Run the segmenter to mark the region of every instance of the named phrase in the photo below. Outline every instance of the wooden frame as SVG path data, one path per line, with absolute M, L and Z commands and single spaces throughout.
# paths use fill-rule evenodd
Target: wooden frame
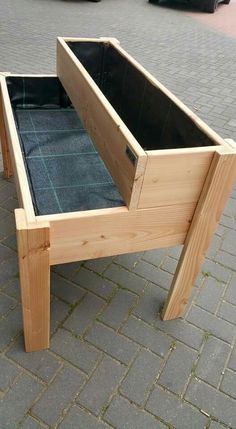
M 152 84 L 160 89 L 187 113 L 196 126 L 209 136 L 214 145 L 194 148 L 146 151 L 142 148 L 81 64 L 65 43 L 69 40 L 76 41 L 85 39 L 62 39 L 58 38 L 58 75 L 98 149 L 124 199 L 126 206 L 113 208 L 39 216 L 35 215 L 26 172 L 7 88 L 5 76 L 0 76 L 0 91 L 1 139 L 5 173 L 7 177 L 14 171 L 20 208 L 15 211 L 23 313 L 25 344 L 27 352 L 49 348 L 50 290 L 49 274 L 51 265 L 177 245 L 184 244 L 183 250 L 162 315 L 164 320 L 180 317 L 183 312 L 209 244 L 235 180 L 236 162 L 236 150 L 233 141 L 224 141 L 188 109 L 123 50 L 115 39 L 86 39 L 102 43 L 110 43 L 141 71 Z M 111 135 L 114 139 L 114 153 L 108 153 L 105 149 Z M 135 162 L 131 162 L 127 154 L 128 147 L 134 155 Z M 78 88 L 82 95 L 79 100 L 76 95 Z M 98 123 L 103 126 L 100 130 Z

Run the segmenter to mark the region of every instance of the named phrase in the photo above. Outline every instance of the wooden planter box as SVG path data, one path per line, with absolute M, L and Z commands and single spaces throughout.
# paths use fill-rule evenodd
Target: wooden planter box
M 5 174 L 7 178 L 14 172 L 20 208 L 15 210 L 24 325 L 25 345 L 27 351 L 37 350 L 49 347 L 50 265 L 185 244 L 162 315 L 164 320 L 176 318 L 182 315 L 205 254 L 235 179 L 236 153 L 233 142 L 223 140 L 121 48 L 115 39 L 59 39 L 57 47 L 57 76 L 28 76 L 4 75 L 0 76 L 1 94 L 0 104 L 1 126 L 1 139 Z

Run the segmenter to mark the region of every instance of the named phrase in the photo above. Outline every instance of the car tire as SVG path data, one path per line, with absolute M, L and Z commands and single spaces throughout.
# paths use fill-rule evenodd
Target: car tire
M 205 3 L 204 11 L 208 13 L 214 13 L 218 4 L 218 0 L 207 0 Z

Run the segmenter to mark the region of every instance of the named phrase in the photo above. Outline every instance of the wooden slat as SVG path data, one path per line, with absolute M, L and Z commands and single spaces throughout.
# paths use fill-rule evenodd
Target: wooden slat
M 7 178 L 11 177 L 13 173 L 10 155 L 9 148 L 4 121 L 3 110 L 3 100 L 1 88 L 0 86 L 0 136 L 2 153 L 4 172 L 4 176 Z
M 127 206 L 131 209 L 136 208 L 138 203 L 146 161 L 146 154 L 125 125 L 93 80 L 79 61 L 63 40 L 59 39 L 57 50 L 57 71 L 58 75 L 75 108 L 82 119 L 85 127 L 91 136 L 99 152 L 115 182 Z M 133 164 L 126 153 L 127 147 L 132 151 L 137 161 Z
M 186 305 L 196 278 L 200 269 L 214 232 L 218 223 L 226 202 L 230 194 L 235 179 L 236 161 L 236 150 L 232 150 L 228 152 L 223 148 L 219 148 L 219 152 L 215 153 L 209 172 L 190 227 L 185 242 L 184 246 L 167 300 L 163 312 L 163 320 L 173 319 L 181 316 Z
M 190 204 L 167 207 L 162 207 L 157 209 L 153 209 L 130 211 L 126 208 L 110 209 L 103 212 L 99 210 L 82 213 L 66 219 L 60 218 L 50 221 L 50 239 L 51 243 L 50 252 L 50 263 L 51 265 L 79 260 L 84 260 L 113 255 L 164 247 L 173 246 L 184 242 L 194 210 L 195 205 Z
M 210 166 L 215 149 L 215 146 L 204 151 L 200 148 L 194 150 L 165 150 L 158 152 L 148 153 L 148 159 L 138 207 L 140 208 L 155 207 L 167 205 L 197 202 L 200 194 Z
M 50 304 L 50 276 L 49 253 L 49 224 L 29 225 L 27 223 L 25 213 L 23 209 L 15 210 L 17 234 L 18 254 L 20 273 L 23 317 L 25 344 L 26 351 L 34 351 L 47 348 L 49 347 Z
M 25 209 L 25 213 L 27 218 L 27 222 L 35 222 L 35 215 L 30 192 L 28 181 L 21 150 L 12 110 L 7 88 L 6 82 L 4 77 L 0 76 L 0 81 L 1 91 L 3 99 L 3 117 L 11 158 L 12 165 L 14 173 L 17 193 L 19 202 L 21 206 Z

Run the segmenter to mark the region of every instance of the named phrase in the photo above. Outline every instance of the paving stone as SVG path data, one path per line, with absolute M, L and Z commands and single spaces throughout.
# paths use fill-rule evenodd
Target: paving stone
M 163 362 L 163 360 L 150 352 L 145 350 L 141 350 L 132 366 L 127 375 L 120 388 L 120 392 L 127 397 L 133 402 L 139 405 L 144 405 L 148 393 L 153 384 Z
M 13 429 L 17 428 L 19 421 L 22 420 L 26 412 L 30 409 L 32 404 L 38 396 L 43 389 L 43 385 L 30 376 L 26 374 L 22 374 L 12 388 L 5 395 L 0 401 L 0 405 L 1 427 L 5 429 Z
M 236 399 L 236 373 L 228 370 L 226 370 L 222 381 L 220 389 L 225 393 L 231 396 L 235 399 Z
M 222 304 L 221 304 L 217 314 L 219 317 L 224 319 L 231 323 L 236 325 L 236 306 L 226 302 L 222 302 Z
M 21 335 L 16 341 L 9 351 L 7 352 L 7 356 L 15 362 L 20 365 L 24 368 L 30 371 L 45 382 L 49 383 L 59 368 L 60 364 L 59 360 L 52 355 L 47 350 L 29 353 L 25 353 L 24 342 Z
M 199 408 L 206 412 L 213 417 L 220 420 L 227 425 L 234 427 L 236 426 L 236 412 L 235 414 L 236 401 L 225 395 L 202 381 L 192 380 L 192 381 L 187 391 L 186 399 Z
M 210 312 L 214 313 L 217 307 L 219 300 L 221 297 L 223 293 L 226 285 L 218 282 L 214 279 L 210 277 L 205 279 L 205 281 L 200 291 L 196 301 L 196 304 L 201 307 Z
M 195 349 L 199 349 L 202 343 L 204 334 L 203 330 L 200 329 L 189 323 L 184 320 L 178 319 L 167 321 L 163 321 L 159 319 L 155 322 L 155 326 L 159 329 L 173 337 L 174 339 L 178 340 Z
M 163 358 L 168 351 L 171 345 L 171 339 L 167 335 L 145 323 L 141 320 L 133 317 L 130 317 L 126 324 L 122 329 L 122 333 L 128 337 L 135 341 L 139 344 L 151 350 L 158 355 Z
M 57 422 L 60 417 L 69 404 L 76 396 L 85 380 L 85 377 L 78 371 L 68 367 L 62 368 L 48 388 L 42 395 L 37 403 L 33 406 L 32 411 L 33 415 L 37 416 L 44 422 L 50 426 L 54 426 Z
M 162 270 L 166 271 L 171 274 L 174 274 L 176 270 L 178 262 L 176 259 L 168 257 L 166 257 L 163 262 L 161 266 Z
M 115 283 L 122 287 L 138 294 L 140 294 L 143 290 L 147 282 L 143 279 L 136 275 L 132 272 L 130 272 L 123 268 L 113 263 L 104 273 L 104 275 Z
M 76 275 L 73 279 L 73 281 L 77 283 L 84 288 L 96 294 L 101 297 L 106 299 L 110 297 L 113 293 L 117 286 L 112 283 L 108 280 L 102 277 L 91 271 L 84 268 L 81 268 L 81 269 Z
M 236 346 L 235 344 L 230 358 L 230 360 L 228 366 L 231 369 L 235 371 L 236 371 Z
M 20 286 L 19 279 L 15 277 L 16 278 L 13 278 L 9 281 L 2 287 L 2 291 L 9 296 L 14 298 L 19 302 L 21 301 L 20 288 Z
M 168 253 L 170 257 L 171 255 L 171 257 L 176 259 L 179 260 L 183 247 L 184 246 L 176 246 L 172 248 L 171 248 L 169 252 Z
M 15 231 L 14 230 L 14 234 L 12 234 L 4 238 L 4 239 L 0 242 L 4 245 L 8 247 L 14 251 L 16 252 L 17 250 L 17 244 Z
M 62 277 L 52 272 L 51 277 L 51 292 L 58 297 L 63 300 L 71 304 L 74 304 L 80 300 L 84 296 L 85 292 L 86 291 L 79 287 L 68 281 Z
M 20 429 L 42 429 L 46 427 L 44 425 L 43 427 L 40 423 L 30 416 L 28 416 L 20 426 Z
M 139 261 L 134 270 L 135 273 L 143 277 L 151 282 L 156 284 L 168 290 L 171 284 L 173 277 L 171 274 L 156 267 L 144 261 Z
M 236 305 L 236 276 L 234 275 L 231 280 L 228 286 L 225 294 L 224 299 L 232 304 Z
M 197 326 L 206 331 L 211 333 L 215 336 L 230 343 L 233 339 L 234 333 L 233 325 L 227 322 L 222 319 L 217 318 L 216 316 L 209 313 L 194 305 L 191 309 L 187 317 L 187 320 Z
M 149 251 L 145 252 L 143 256 L 142 255 L 142 259 L 149 263 L 154 265 L 157 267 L 159 267 L 163 262 L 167 254 L 167 249 L 156 249 Z
M 17 304 L 17 302 L 15 300 L 0 293 L 0 317 L 1 317 L 5 314 L 10 310 L 14 308 Z
M 90 323 L 96 318 L 98 314 L 102 309 L 105 303 L 103 300 L 89 293 L 88 293 L 79 304 L 65 322 L 64 325 L 67 329 L 71 330 L 77 334 L 82 335 L 87 328 Z
M 224 267 L 220 265 L 216 262 L 214 262 L 206 258 L 204 263 L 202 267 L 202 271 L 203 273 L 207 273 L 212 277 L 217 279 L 219 283 L 220 282 L 224 282 L 227 283 L 231 276 L 231 273 Z
M 107 424 L 98 420 L 91 414 L 77 406 L 73 406 L 69 411 L 62 423 L 59 426 L 60 429 L 73 429 L 78 428 L 85 429 L 107 429 L 111 427 L 107 425 Z
M 81 268 L 81 263 L 83 262 L 74 262 L 70 263 L 57 265 L 55 265 L 52 267 L 52 271 L 57 273 L 62 276 L 70 280 L 71 279 L 72 279 L 77 271 Z
M 213 386 L 217 387 L 220 380 L 228 357 L 230 352 L 230 346 L 224 342 L 216 338 L 210 336 L 207 340 L 206 344 L 205 344 L 196 368 L 195 373 L 196 371 L 196 376 L 204 380 Z
M 70 310 L 70 309 L 69 305 L 61 301 L 56 298 L 54 298 L 51 304 L 51 312 L 50 329 L 51 335 L 57 329 L 65 318 L 67 317 Z
M 112 262 L 114 258 L 115 257 L 105 257 L 107 258 L 102 258 L 90 260 L 85 262 L 84 266 L 89 269 L 99 274 L 102 274 L 108 267 Z
M 191 374 L 192 369 L 197 357 L 197 352 L 179 343 L 177 343 L 169 356 L 164 368 L 158 381 L 162 385 L 173 392 L 177 394 L 181 394 Z
M 225 429 L 225 426 L 223 426 L 220 424 L 216 422 L 212 421 L 210 425 L 210 429 Z
M 111 329 L 99 323 L 96 323 L 91 330 L 86 336 L 86 340 L 113 357 L 128 365 L 134 356 L 138 349 L 137 345 L 136 345 L 124 337 L 116 333 Z
M 158 313 L 161 309 L 166 299 L 167 294 L 166 291 L 156 285 L 149 283 L 145 289 L 143 294 L 140 298 L 138 306 L 134 309 L 133 314 L 140 318 L 148 323 L 152 323 L 156 321 Z
M 0 322 L 0 350 L 3 350 L 16 336 L 16 335 L 20 333 L 22 329 L 22 325 L 21 308 L 17 307 L 9 313 L 6 318 L 1 319 Z
M 126 370 L 125 366 L 115 361 L 109 357 L 105 356 L 82 391 L 78 398 L 78 402 L 96 415 L 102 412 L 106 406 L 111 396 L 117 388 Z
M 7 360 L 5 356 L 0 356 L 0 369 L 1 367 L 0 376 L 0 390 L 4 391 L 5 390 L 12 384 L 21 371 L 18 367 L 8 360 Z
M 111 424 L 117 429 L 142 429 L 146 428 L 151 429 L 163 429 L 167 426 L 165 426 L 148 413 L 136 407 L 132 404 L 123 398 L 118 396 L 113 399 L 111 404 L 105 414 L 104 418 L 107 422 Z
M 0 262 L 1 262 L 11 257 L 14 257 L 15 255 L 13 250 L 8 247 L 4 245 L 0 244 Z
M 146 409 L 170 425 L 172 425 L 177 429 L 204 429 L 207 422 L 206 417 L 197 410 L 185 402 L 179 399 L 177 396 L 158 387 L 152 393 L 147 403 Z
M 219 251 L 215 258 L 217 262 L 218 262 L 228 268 L 235 270 L 236 264 L 236 256 L 229 254 L 223 251 Z
M 140 253 L 134 253 L 121 255 L 117 256 L 114 260 L 116 264 L 123 266 L 123 267 L 128 269 L 128 270 L 132 271 L 140 258 L 141 258 L 144 253 L 142 252 L 138 252 Z
M 91 371 L 95 365 L 100 355 L 100 353 L 91 346 L 72 335 L 71 333 L 61 329 L 59 329 L 52 339 L 50 349 L 71 363 L 87 373 Z
M 0 266 L 1 275 L 0 280 L 0 287 L 2 287 L 10 280 L 15 277 L 19 278 L 18 262 L 16 257 L 13 257 L 3 261 Z
M 114 329 L 118 329 L 121 325 L 124 320 L 128 317 L 129 313 L 137 300 L 137 296 L 125 290 L 118 290 L 116 294 L 112 299 L 110 303 L 99 317 L 100 320 L 106 324 L 114 328 Z
M 236 255 L 236 244 L 235 246 L 236 240 L 236 231 L 231 231 L 226 234 L 222 243 L 221 249 L 224 251 L 225 251 L 234 255 Z M 236 206 L 236 200 L 232 200 L 235 204 Z
M 211 259 L 214 259 L 217 253 L 218 252 L 221 245 L 222 240 L 220 236 L 216 235 L 215 234 L 212 240 L 209 248 L 207 252 L 207 257 Z

